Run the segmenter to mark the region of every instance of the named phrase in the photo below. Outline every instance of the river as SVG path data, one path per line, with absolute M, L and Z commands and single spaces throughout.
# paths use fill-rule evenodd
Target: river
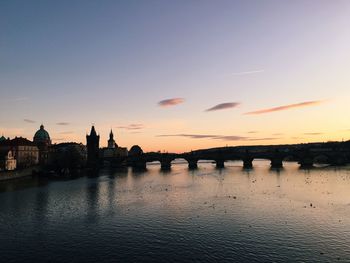
M 185 163 L 174 164 L 170 172 L 162 172 L 157 164 L 149 165 L 146 172 L 101 170 L 99 176 L 61 180 L 26 178 L 13 181 L 0 182 L 0 262 L 227 262 L 350 262 L 350 167 L 338 168 L 331 167 L 300 170 L 296 163 L 286 163 L 283 170 L 271 170 L 268 162 L 256 160 L 252 170 L 242 170 L 242 162 L 225 162 L 226 169 L 218 170 L 213 163 L 199 163 L 198 170 L 188 170 Z

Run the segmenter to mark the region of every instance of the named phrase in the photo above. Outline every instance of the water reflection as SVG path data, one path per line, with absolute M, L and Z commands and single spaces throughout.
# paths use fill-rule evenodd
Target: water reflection
M 99 180 L 97 179 L 98 180 L 90 181 L 86 181 L 86 195 L 87 211 L 87 215 L 86 220 L 87 218 L 87 223 L 93 224 L 97 223 L 97 222 L 99 215 Z
M 53 258 L 61 262 L 69 261 L 73 252 L 77 261 L 91 262 L 96 261 L 138 261 L 162 261 L 177 262 L 182 261 L 219 262 L 287 262 L 291 260 L 301 262 L 350 262 L 350 209 L 350 171 L 348 166 L 342 169 L 326 168 L 301 171 L 296 163 L 286 163 L 284 169 L 271 170 L 267 161 L 255 161 L 253 169 L 243 170 L 240 162 L 230 162 L 225 169 L 216 169 L 213 163 L 200 163 L 198 170 L 189 170 L 186 164 L 173 164 L 171 171 L 162 172 L 159 165 L 150 165 L 146 171 L 124 170 L 102 170 L 99 174 L 91 173 L 87 177 L 58 181 L 31 178 L 17 182 L 0 183 L 0 251 L 3 261 L 11 262 L 41 259 L 48 261 Z M 43 248 L 34 244 L 46 244 Z
M 49 198 L 49 194 L 50 194 L 47 188 L 45 189 L 41 189 L 36 192 L 35 202 L 35 206 L 34 221 L 38 228 L 42 228 L 47 223 L 48 211 L 47 206 L 48 208 Z

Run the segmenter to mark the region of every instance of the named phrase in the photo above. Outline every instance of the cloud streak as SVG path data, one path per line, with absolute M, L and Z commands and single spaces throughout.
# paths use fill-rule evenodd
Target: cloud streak
M 56 124 L 56 125 L 65 126 L 70 125 L 70 123 L 66 122 L 59 122 L 57 123 Z
M 218 135 L 210 135 L 194 134 L 167 134 L 163 135 L 159 135 L 156 137 L 185 137 L 195 139 L 212 138 L 218 137 Z
M 210 108 L 205 110 L 206 111 L 208 112 L 213 111 L 222 110 L 227 109 L 234 108 L 240 105 L 240 103 L 236 102 L 231 102 L 227 103 L 224 103 L 218 104 Z
M 324 133 L 316 132 L 312 132 L 308 133 L 304 133 L 304 135 L 321 135 Z
M 248 71 L 239 72 L 231 73 L 231 75 L 238 76 L 253 74 L 260 73 L 262 73 L 266 70 L 261 69 L 260 70 L 256 70 Z
M 281 139 L 279 138 L 272 137 L 266 138 L 255 138 L 242 136 L 232 135 L 218 135 L 198 134 L 166 134 L 164 135 L 159 135 L 156 137 L 181 137 L 195 139 L 210 139 L 214 140 L 233 141 L 257 141 L 272 140 Z
M 36 121 L 29 119 L 23 119 L 24 122 L 31 123 L 36 123 Z
M 185 102 L 185 99 L 183 98 L 170 98 L 172 99 L 168 99 L 162 100 L 158 102 L 158 106 L 163 107 L 165 107 L 174 106 Z
M 17 97 L 13 98 L 0 98 L 0 103 L 13 103 L 22 102 L 30 100 L 30 98 L 26 97 Z
M 64 132 L 59 132 L 59 134 L 74 134 L 74 132 L 72 131 L 62 131 Z
M 144 125 L 142 124 L 128 124 L 130 125 L 117 126 L 118 129 L 135 130 L 137 130 L 144 129 Z
M 317 101 L 309 101 L 286 105 L 270 108 L 258 110 L 244 113 L 246 115 L 256 115 L 263 114 L 280 111 L 287 110 L 295 108 L 308 107 L 312 106 L 316 106 L 324 102 L 323 100 L 319 100 Z
M 17 97 L 19 98 L 15 98 L 11 101 L 17 102 L 29 100 L 29 98 L 27 97 Z

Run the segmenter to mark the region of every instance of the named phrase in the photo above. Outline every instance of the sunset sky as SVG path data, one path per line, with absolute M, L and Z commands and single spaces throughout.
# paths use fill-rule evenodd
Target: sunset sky
M 350 139 L 350 1 L 331 0 L 289 1 L 53 1 L 27 1 L 5 0 L 0 2 L 0 135 L 7 137 L 22 136 L 31 139 L 42 122 L 55 143 L 70 141 L 86 143 L 85 137 L 93 122 L 101 137 L 101 145 L 106 147 L 109 132 L 112 127 L 118 144 L 127 148 L 137 143 L 146 151 L 156 150 L 176 152 L 227 145 L 278 144 Z

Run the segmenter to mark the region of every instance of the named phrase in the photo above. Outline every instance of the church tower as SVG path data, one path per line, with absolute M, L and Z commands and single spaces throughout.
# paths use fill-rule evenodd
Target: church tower
M 114 138 L 113 131 L 111 130 L 109 135 L 108 146 L 109 149 L 113 149 L 117 147 L 118 147 L 116 143 L 115 142 Z
M 93 125 L 90 132 L 90 135 L 86 135 L 87 143 L 87 151 L 88 155 L 87 162 L 88 167 L 97 167 L 99 162 L 99 142 L 100 136 L 96 134 L 95 128 Z

